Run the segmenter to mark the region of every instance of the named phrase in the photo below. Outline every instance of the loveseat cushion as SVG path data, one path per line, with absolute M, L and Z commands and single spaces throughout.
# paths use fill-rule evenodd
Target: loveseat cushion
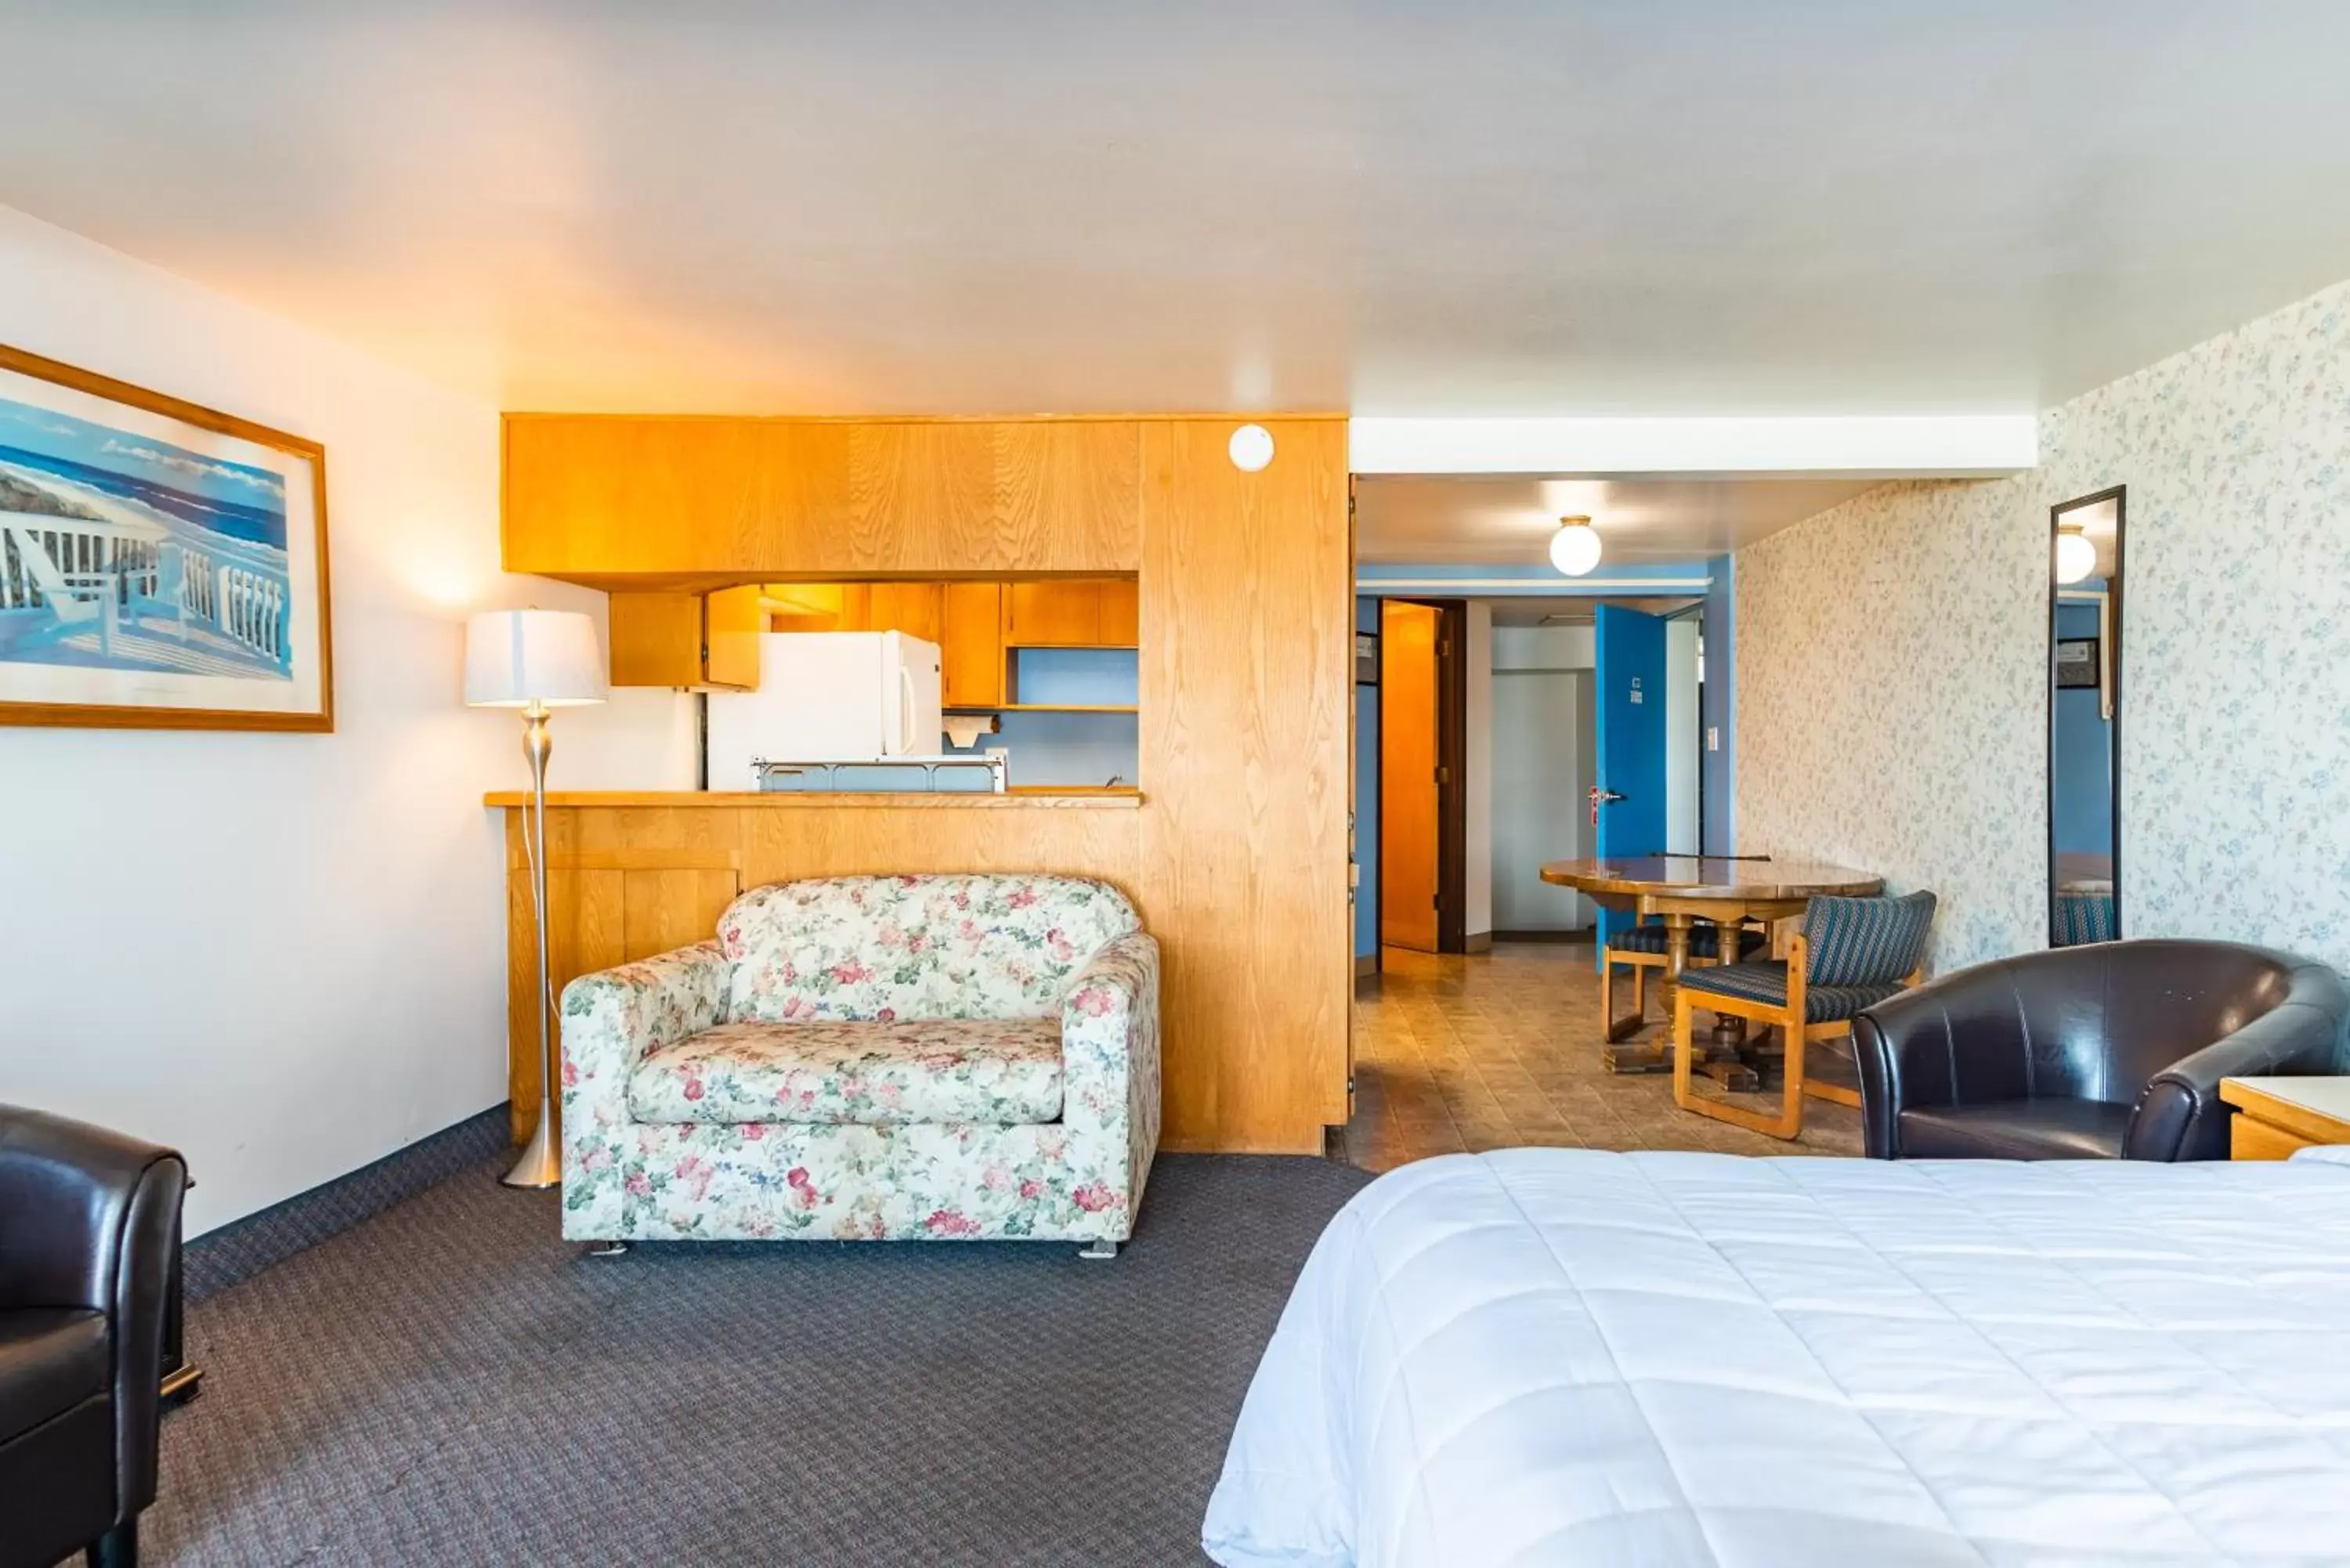
M 1039 1019 L 1057 1016 L 1071 977 L 1104 945 L 1140 927 L 1131 905 L 1113 887 L 1088 878 L 1040 875 L 935 875 L 805 879 L 757 888 L 737 898 L 720 919 L 718 937 L 732 969 L 726 1017 L 733 1022 L 900 1021 L 914 1019 Z
M 852 1123 L 856 1124 L 957 1123 L 1005 1126 L 1051 1123 L 1061 1116 L 1064 1090 L 1060 1021 L 1053 1019 L 726 1023 L 647 1052 L 629 1076 L 629 1101 L 632 1119 L 646 1123 Z

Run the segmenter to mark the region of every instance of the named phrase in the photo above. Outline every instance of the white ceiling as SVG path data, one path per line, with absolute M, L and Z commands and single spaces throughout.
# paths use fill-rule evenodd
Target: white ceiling
M 1096 0 L 823 5 L 760 0 L 1 1 L 0 201 L 338 334 L 508 407 L 849 411 L 1327 408 L 1381 413 L 1829 413 L 2033 410 L 2350 275 L 2350 6 L 2338 0 L 1990 0 L 1940 6 L 1868 0 L 1493 0 L 1102 5 Z
M 1357 480 L 1356 556 L 1362 562 L 1537 565 L 1546 562 L 1549 542 L 1564 515 L 1588 515 L 1603 540 L 1603 563 L 1688 562 L 1735 550 L 1872 488 L 1878 480 L 1622 481 L 1448 477 L 1366 477 Z

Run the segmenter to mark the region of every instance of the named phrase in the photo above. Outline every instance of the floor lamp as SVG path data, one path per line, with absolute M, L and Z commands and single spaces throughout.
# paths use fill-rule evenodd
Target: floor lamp
M 561 1162 L 554 1131 L 554 1088 L 560 1072 L 550 1033 L 546 849 L 545 831 L 546 769 L 551 749 L 547 725 L 551 709 L 602 702 L 608 691 L 594 621 L 583 613 L 522 609 L 489 611 L 472 616 L 466 630 L 465 701 L 471 706 L 518 708 L 525 722 L 524 746 L 532 774 L 532 801 L 522 834 L 531 879 L 536 945 L 536 1012 L 542 1092 L 536 1127 L 519 1160 L 501 1179 L 511 1188 L 544 1189 L 560 1185 Z

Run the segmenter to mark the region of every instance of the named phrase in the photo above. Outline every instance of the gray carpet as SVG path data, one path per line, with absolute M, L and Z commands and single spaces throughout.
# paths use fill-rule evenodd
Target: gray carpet
M 499 1189 L 494 1160 L 191 1308 L 189 1347 L 207 1374 L 203 1397 L 165 1422 L 163 1498 L 146 1519 L 147 1560 L 155 1564 L 1199 1564 L 1198 1527 L 1247 1380 L 1315 1237 L 1367 1176 L 1318 1159 L 1163 1157 L 1155 1168 L 1138 1236 L 1113 1263 L 1085 1262 L 1059 1244 L 641 1245 L 621 1260 L 586 1260 L 557 1240 L 555 1199 Z

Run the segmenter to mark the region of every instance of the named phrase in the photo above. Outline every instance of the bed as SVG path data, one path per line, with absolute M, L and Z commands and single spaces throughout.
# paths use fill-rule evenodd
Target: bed
M 1203 1546 L 1225 1568 L 1407 1568 L 1515 1564 L 1719 1564 L 1725 1568 L 1817 1568 L 1821 1565 L 2303 1564 L 2350 1563 L 2350 1149 L 2316 1149 L 2281 1164 L 1905 1162 L 1527 1149 L 1421 1161 L 1374 1181 L 1333 1220 L 1307 1262 L 1249 1391 L 1203 1529 Z

